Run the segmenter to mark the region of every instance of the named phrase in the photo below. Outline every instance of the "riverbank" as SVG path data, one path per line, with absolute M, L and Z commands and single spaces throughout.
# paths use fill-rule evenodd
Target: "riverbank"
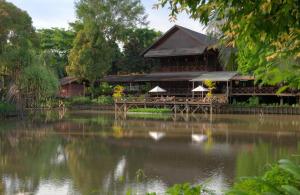
M 216 114 L 270 114 L 289 115 L 300 115 L 300 107 L 296 106 L 242 106 L 232 105 L 228 104 L 230 105 L 223 105 L 216 108 L 212 111 Z M 111 104 L 106 104 L 108 105 L 73 105 L 68 107 L 68 109 L 75 110 L 96 110 L 114 111 L 115 107 Z M 143 114 L 148 113 L 161 113 L 160 110 L 163 110 L 162 109 L 150 108 L 146 109 L 142 108 L 138 109 L 133 109 L 129 110 L 129 112 L 134 113 L 139 113 Z M 171 114 L 171 110 L 167 109 L 163 109 L 166 112 Z
M 241 115 L 239 114 L 262 115 L 268 114 L 283 115 L 300 115 L 300 107 L 286 106 L 252 106 L 252 107 L 232 105 L 223 105 L 213 109 L 213 114 L 234 114 Z M 158 108 L 140 108 L 136 109 L 130 109 L 126 114 L 135 115 L 144 115 L 142 116 L 151 115 L 157 115 L 172 114 L 172 111 L 170 109 Z M 109 111 L 114 112 L 115 108 L 113 104 L 99 105 L 89 105 L 84 104 L 80 105 L 70 105 L 64 109 L 73 110 L 102 111 Z M 19 116 L 20 113 L 15 110 L 0 110 L 0 118 L 10 118 Z M 64 108 L 29 108 L 24 110 L 23 116 L 26 116 L 26 111 L 33 111 L 56 110 L 61 110 Z M 199 111 L 195 113 L 200 113 Z

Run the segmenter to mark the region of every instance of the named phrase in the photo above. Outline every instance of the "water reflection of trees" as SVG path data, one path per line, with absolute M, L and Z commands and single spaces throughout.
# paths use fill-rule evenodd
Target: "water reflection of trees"
M 61 179 L 64 174 L 65 176 L 65 170 L 62 166 L 64 164 L 54 164 L 52 159 L 57 155 L 57 149 L 60 141 L 55 138 L 35 137 L 12 138 L 12 135 L 8 135 L 8 137 L 3 137 L 3 134 L 1 137 L 1 143 L 0 154 L 1 158 L 0 167 L 0 175 L 3 176 L 6 181 L 2 181 L 11 183 L 11 189 L 5 189 L 10 191 L 9 195 L 10 194 L 16 194 L 17 191 L 21 189 L 25 192 L 32 192 L 36 191 L 40 183 L 40 178 L 49 179 Z
M 236 163 L 236 178 L 238 178 L 244 176 L 257 176 L 262 174 L 268 167 L 270 165 L 279 160 L 283 158 L 293 158 L 293 154 L 295 155 L 300 153 L 300 142 L 297 143 L 298 147 L 294 148 L 289 148 L 277 146 L 270 143 L 262 142 L 260 142 L 250 147 L 245 149 L 244 152 L 240 152 L 237 154 Z
M 271 163 L 289 154 L 300 153 L 300 144 L 296 145 L 300 134 L 296 132 L 300 125 L 295 118 L 288 119 L 280 124 L 280 121 L 272 122 L 271 118 L 256 121 L 257 117 L 250 117 L 249 121 L 244 117 L 234 117 L 228 121 L 226 120 L 229 116 L 216 116 L 211 124 L 205 117 L 194 118 L 187 122 L 183 120 L 149 120 L 130 118 L 123 120 L 114 120 L 113 115 L 98 114 L 94 115 L 83 115 L 70 113 L 61 118 L 44 120 L 36 118 L 33 123 L 22 122 L 6 125 L 7 131 L 3 131 L 0 135 L 0 173 L 2 184 L 9 180 L 13 183 L 9 189 L 3 189 L 12 193 L 19 190 L 32 192 L 36 192 L 45 181 L 58 183 L 67 180 L 72 181 L 69 186 L 82 194 L 89 194 L 93 192 L 103 194 L 123 192 L 128 187 L 137 186 L 141 189 L 146 189 L 148 184 L 144 183 L 137 184 L 135 180 L 135 174 L 138 169 L 142 169 L 149 178 L 154 178 L 156 186 L 181 182 L 206 179 L 215 175 L 222 175 L 225 179 L 230 181 L 236 176 L 245 176 L 259 173 L 264 169 L 265 163 Z M 204 133 L 210 140 L 202 144 L 192 144 L 191 132 Z M 166 132 L 166 136 L 158 141 L 151 140 L 148 131 Z M 272 124 L 273 132 L 267 126 Z M 279 128 L 274 127 L 279 124 Z

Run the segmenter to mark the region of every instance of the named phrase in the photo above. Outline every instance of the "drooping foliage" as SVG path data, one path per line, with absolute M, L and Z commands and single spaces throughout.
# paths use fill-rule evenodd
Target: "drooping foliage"
M 268 0 L 250 1 L 216 0 L 209 0 L 205 1 L 199 0 L 159 0 L 158 6 L 169 6 L 171 12 L 170 16 L 176 16 L 176 14 L 184 10 L 188 12 L 195 19 L 200 20 L 203 24 L 208 25 L 212 23 L 217 24 L 217 29 L 221 30 L 221 37 L 223 44 L 228 47 L 233 47 L 237 49 L 237 55 L 238 67 L 241 72 L 245 74 L 253 74 L 264 83 L 271 84 L 283 83 L 287 86 L 293 88 L 300 88 L 300 8 L 299 1 L 295 0 L 282 0 L 272 1 Z
M 44 65 L 40 63 L 42 63 L 40 59 L 37 59 L 36 62 L 31 65 L 26 67 L 22 72 L 18 85 L 22 96 L 24 96 L 31 99 L 30 100 L 30 101 L 25 103 L 34 104 L 29 106 L 35 106 L 42 101 L 46 100 L 48 97 L 52 97 L 55 96 L 58 90 L 58 86 L 59 84 L 57 76 L 47 67 Z
M 3 94 L 7 99 L 9 101 L 22 105 L 29 103 L 27 100 L 31 100 L 36 104 L 48 97 L 55 95 L 58 89 L 58 82 L 57 77 L 50 69 L 44 65 L 49 64 L 55 64 L 46 58 L 50 56 L 40 50 L 48 49 L 55 52 L 56 48 L 48 43 L 42 38 L 38 36 L 32 25 L 32 21 L 29 15 L 11 3 L 4 1 L 0 1 L 0 75 L 5 74 L 8 80 L 9 80 L 4 87 L 7 93 L 8 94 Z M 41 39 L 41 48 L 39 44 Z
M 141 4 L 140 0 L 123 0 L 119 1 L 111 0 L 102 0 L 98 1 L 90 0 L 80 0 L 76 2 L 76 11 L 78 20 L 73 25 L 78 31 L 75 39 L 74 44 L 69 56 L 69 66 L 66 68 L 68 73 L 77 77 L 89 79 L 93 83 L 96 79 L 101 77 L 109 70 L 116 55 L 116 44 L 124 41 L 125 37 L 124 32 L 140 24 L 142 25 L 146 23 L 145 20 L 144 8 Z

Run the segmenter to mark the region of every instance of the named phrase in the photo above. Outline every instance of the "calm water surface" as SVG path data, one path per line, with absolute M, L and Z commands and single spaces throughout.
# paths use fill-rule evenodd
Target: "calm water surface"
M 75 112 L 45 112 L 47 113 L 33 115 L 28 119 L 23 121 L 14 119 L 7 121 L 0 121 L 0 194 L 28 194 L 53 195 L 80 194 L 105 194 L 120 195 L 125 194 L 129 190 L 138 194 L 155 191 L 162 195 L 168 186 L 177 183 L 189 182 L 195 184 L 204 182 L 209 187 L 220 193 L 227 188 L 239 177 L 257 175 L 266 169 L 266 164 L 275 162 L 281 158 L 300 153 L 300 116 L 266 116 L 262 117 L 249 115 L 215 115 L 212 120 L 205 115 L 184 116 L 130 115 L 124 116 L 107 113 Z

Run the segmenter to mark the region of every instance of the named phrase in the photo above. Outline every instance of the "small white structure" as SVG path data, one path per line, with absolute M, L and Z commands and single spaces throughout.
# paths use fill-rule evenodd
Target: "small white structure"
M 204 92 L 208 91 L 208 89 L 200 85 L 199 86 L 192 90 L 192 92 Z
M 208 137 L 206 135 L 202 134 L 192 134 L 191 137 L 193 142 L 201 143 L 207 140 Z
M 158 141 L 163 138 L 166 134 L 167 133 L 163 132 L 150 131 L 149 134 L 150 137 L 156 141 Z
M 210 91 L 208 89 L 200 85 L 199 86 L 195 88 L 192 90 L 193 94 L 193 98 L 194 96 L 194 92 L 201 92 L 202 94 L 202 99 L 203 97 L 203 92 L 205 92 Z
M 155 87 L 148 92 L 153 93 L 162 93 L 166 92 L 166 90 L 161 88 L 162 87 L 157 86 Z

